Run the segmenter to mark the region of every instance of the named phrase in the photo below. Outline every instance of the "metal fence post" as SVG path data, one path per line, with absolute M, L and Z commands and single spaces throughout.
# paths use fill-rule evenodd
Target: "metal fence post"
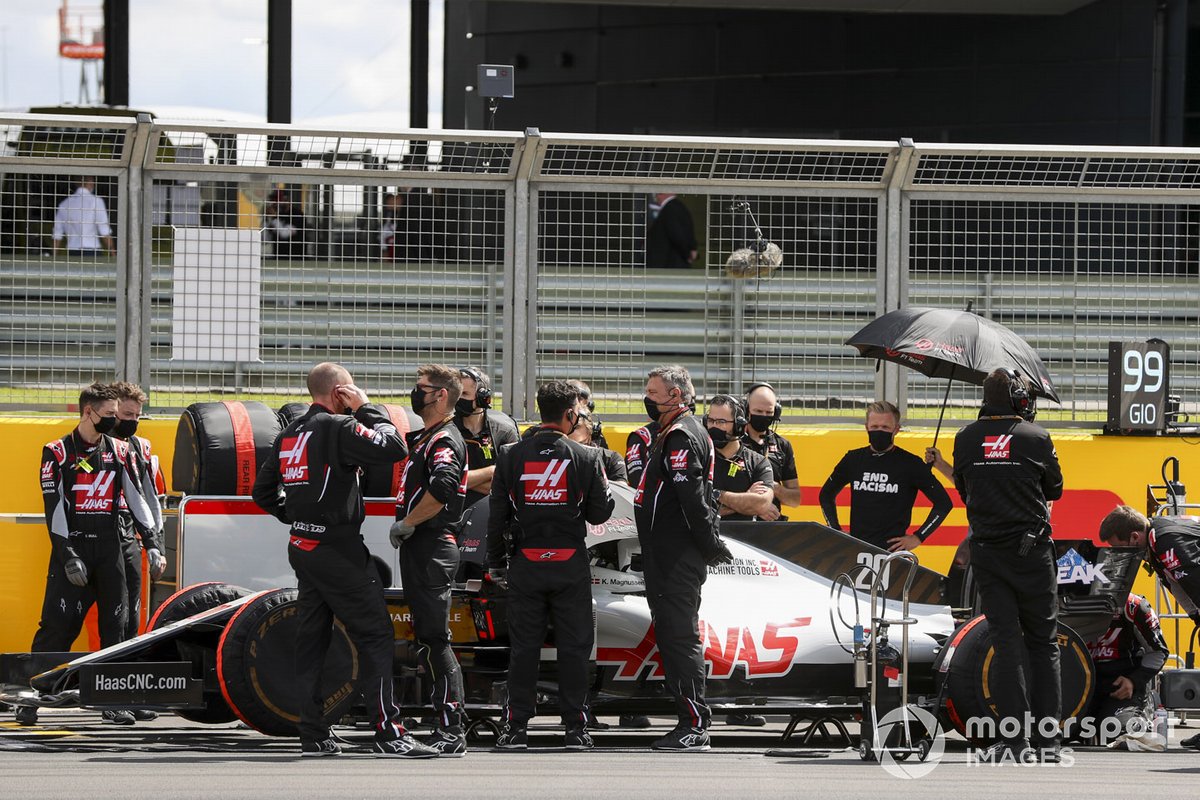
M 884 274 L 880 283 L 883 291 L 877 297 L 877 313 L 882 314 L 902 307 L 907 301 L 907 282 L 904 276 L 907 266 L 906 250 L 908 243 L 907 215 L 903 213 L 906 198 L 902 190 L 914 151 L 913 140 L 903 137 L 899 142 L 895 165 L 889 180 L 884 200 L 886 222 L 883 261 Z M 881 397 L 894 403 L 903 410 L 905 397 L 905 378 L 899 366 L 890 362 L 884 362 L 881 370 L 882 378 Z
M 124 258 L 118 258 L 119 286 L 123 278 L 124 290 L 118 298 L 118 374 L 121 378 L 146 385 L 148 370 L 145 357 L 147 353 L 147 326 L 143 323 L 149 317 L 145 312 L 149 299 L 148 280 L 151 272 L 146 263 L 149 249 L 145 246 L 150 218 L 147 208 L 143 169 L 152 136 L 151 116 L 145 112 L 137 114 L 137 125 L 133 130 L 127 171 L 125 175 L 126 191 L 121 194 L 126 199 L 121 228 Z
M 504 311 L 505 346 L 503 350 L 504 378 L 504 410 L 517 420 L 528 418 L 529 386 L 535 360 L 529 336 L 536 328 L 536 303 L 531 290 L 537 287 L 531 283 L 530 265 L 536 258 L 536 206 L 529 178 L 532 172 L 540 137 L 538 128 L 526 129 L 526 136 L 512 186 L 513 212 L 508 221 L 510 227 L 511 255 L 505 262 L 505 289 L 507 296 Z

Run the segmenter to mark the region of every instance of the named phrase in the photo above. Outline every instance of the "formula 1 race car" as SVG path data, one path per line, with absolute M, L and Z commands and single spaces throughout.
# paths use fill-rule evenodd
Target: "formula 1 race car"
M 965 718 L 992 713 L 986 667 L 990 657 L 986 620 L 971 615 L 970 587 L 815 523 L 750 523 L 722 525 L 734 563 L 711 568 L 704 590 L 700 628 L 709 670 L 708 695 L 725 712 L 792 714 L 793 719 L 849 719 L 864 712 L 865 682 L 857 663 L 865 649 L 889 653 L 873 680 L 894 687 L 902 681 L 913 704 L 938 713 L 961 732 Z M 160 604 L 143 636 L 60 664 L 52 654 L 29 654 L 17 660 L 36 694 L 6 695 L 4 701 L 37 705 L 75 703 L 95 708 L 132 707 L 172 710 L 192 722 L 213 723 L 240 720 L 268 735 L 294 735 L 299 717 L 293 666 L 297 592 L 289 588 L 242 587 L 213 573 L 251 565 L 254 575 L 287 576 L 284 528 L 244 498 L 189 498 L 180 511 L 180 577 L 197 581 Z M 592 708 L 596 714 L 672 714 L 644 592 L 630 490 L 614 484 L 619 508 L 610 521 L 589 530 L 596 636 Z M 507 653 L 505 593 L 489 582 L 470 581 L 453 592 L 450 625 L 454 648 L 462 665 L 469 715 L 480 721 L 498 714 L 503 703 Z M 1064 716 L 1083 713 L 1094 689 L 1093 668 L 1085 643 L 1101 634 L 1131 587 L 1139 558 L 1114 547 L 1092 554 L 1104 579 L 1060 599 Z M 323 671 L 325 706 L 331 721 L 353 715 L 362 703 L 354 687 L 358 672 L 356 651 L 339 624 Z M 395 631 L 398 697 L 418 715 L 423 702 L 403 587 L 385 589 Z M 389 502 L 369 501 L 364 537 L 375 554 L 395 558 L 385 536 L 393 511 Z M 556 698 L 553 631 L 542 652 L 541 690 L 549 712 Z M 485 502 L 467 516 L 463 540 L 466 557 L 480 550 Z M 889 620 L 911 619 L 902 660 L 883 634 Z M 865 603 L 878 594 L 874 610 Z

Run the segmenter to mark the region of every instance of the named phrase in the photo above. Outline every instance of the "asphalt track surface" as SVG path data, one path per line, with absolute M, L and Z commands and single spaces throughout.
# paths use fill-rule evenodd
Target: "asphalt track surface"
M 126 729 L 102 724 L 97 713 L 77 710 L 44 710 L 38 728 L 18 728 L 7 711 L 0 715 L 0 797 L 22 800 L 40 798 L 247 798 L 251 800 L 359 797 L 498 798 L 752 798 L 757 797 L 874 798 L 1078 798 L 1089 795 L 1121 798 L 1145 796 L 1196 797 L 1200 774 L 1200 752 L 1178 748 L 1174 743 L 1198 731 L 1196 722 L 1173 732 L 1173 745 L 1165 754 L 1116 752 L 1095 748 L 1074 748 L 1074 765 L 972 765 L 964 742 L 949 739 L 943 757 L 927 775 L 909 780 L 891 775 L 879 764 L 862 762 L 855 751 L 837 748 L 786 749 L 783 756 L 765 754 L 781 747 L 782 719 L 757 730 L 714 724 L 714 749 L 708 753 L 666 754 L 648 751 L 649 742 L 670 724 L 664 718 L 651 732 L 597 731 L 595 752 L 567 752 L 561 748 L 561 729 L 534 724 L 528 752 L 499 752 L 480 742 L 464 758 L 414 761 L 375 758 L 350 752 L 356 744 L 369 742 L 369 732 L 339 729 L 348 751 L 337 758 L 299 759 L 296 742 L 270 738 L 236 725 L 199 726 L 170 715 Z

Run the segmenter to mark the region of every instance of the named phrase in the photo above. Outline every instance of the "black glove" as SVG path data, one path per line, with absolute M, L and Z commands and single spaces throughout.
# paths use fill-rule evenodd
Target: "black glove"
M 64 566 L 65 575 L 70 583 L 77 587 L 86 587 L 88 584 L 88 572 L 86 566 L 82 560 L 78 558 L 72 558 L 67 560 Z
M 706 564 L 710 566 L 716 566 L 722 564 L 728 564 L 733 562 L 734 557 L 724 541 L 718 536 L 714 536 L 712 542 L 704 554 Z

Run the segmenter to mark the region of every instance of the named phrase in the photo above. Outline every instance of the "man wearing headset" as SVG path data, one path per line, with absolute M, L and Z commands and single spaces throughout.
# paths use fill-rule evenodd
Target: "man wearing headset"
M 517 426 L 510 417 L 491 408 L 492 394 L 489 378 L 483 370 L 475 367 L 464 367 L 459 370 L 462 392 L 454 407 L 454 424 L 458 429 L 467 448 L 468 478 L 465 508 L 488 496 L 499 449 L 504 445 L 514 443 L 519 439 Z
M 970 529 L 970 559 L 980 591 L 982 609 L 991 630 L 995 653 L 991 681 L 998 716 L 1021 721 L 1022 731 L 999 742 L 988 753 L 994 759 L 1058 761 L 1061 738 L 1056 727 L 1061 715 L 1060 663 L 1057 642 L 1057 571 L 1047 503 L 1062 497 L 1063 479 L 1053 442 L 1046 431 L 1023 417 L 1032 400 L 1026 380 L 1014 371 L 998 368 L 984 380 L 982 414 L 956 434 L 953 457 L 955 485 L 965 503 Z M 1028 653 L 1029 672 L 1022 665 L 1024 650 Z M 1033 721 L 1031 729 L 1024 725 L 1030 713 Z
M 801 492 L 793 447 L 787 439 L 774 431 L 773 427 L 781 418 L 782 408 L 774 388 L 767 383 L 753 383 L 747 391 L 745 408 L 747 422 L 742 438 L 747 448 L 768 458 L 773 478 L 774 504 L 777 510 L 783 505 L 795 507 L 801 505 Z
M 745 446 L 742 435 L 747 423 L 741 402 L 730 395 L 715 395 L 710 402 L 704 424 L 714 445 L 716 456 L 713 481 L 719 503 L 719 513 L 722 519 L 730 521 L 777 520 L 780 514 L 773 504 L 773 480 L 770 465 L 766 458 Z

